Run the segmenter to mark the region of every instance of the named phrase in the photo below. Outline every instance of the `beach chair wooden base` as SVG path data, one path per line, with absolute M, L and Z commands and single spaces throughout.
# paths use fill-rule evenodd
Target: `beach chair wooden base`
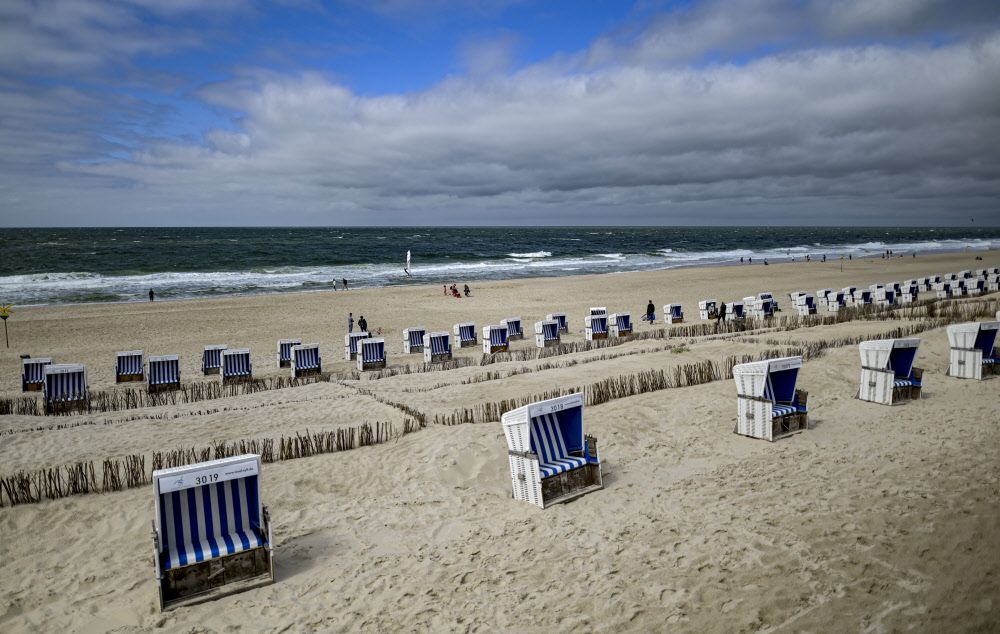
M 87 400 L 76 400 L 53 403 L 46 403 L 44 406 L 44 411 L 46 415 L 63 414 L 68 414 L 74 412 L 79 412 L 84 413 L 89 409 Z
M 477 345 L 477 340 L 463 340 L 459 342 L 458 347 L 461 348 L 469 347 L 473 347 Z
M 253 381 L 253 376 L 232 376 L 230 377 L 222 377 L 222 385 L 232 385 L 251 382 Z
M 217 368 L 203 368 L 203 375 L 207 376 L 212 375 L 218 375 L 220 372 L 220 368 L 216 367 Z
M 524 340 L 524 336 L 522 332 L 521 334 L 508 334 L 508 339 L 509 341 L 518 340 Z
M 291 366 L 291 360 L 289 359 L 287 360 L 280 360 L 278 363 L 278 367 L 281 368 L 290 368 Z
M 492 354 L 500 352 L 509 352 L 509 345 L 502 345 L 500 346 L 490 346 L 489 350 L 489 354 Z
M 162 383 L 154 385 L 150 385 L 148 388 L 148 393 L 156 393 L 174 391 L 181 389 L 181 382 L 174 382 L 172 383 Z
M 22 383 L 22 392 L 29 392 L 42 391 L 44 384 L 40 382 L 34 382 L 32 383 Z
M 431 354 L 430 363 L 440 363 L 452 360 L 452 356 L 451 352 L 442 354 L 432 355 Z
M 116 375 L 116 383 L 132 382 L 141 381 L 145 381 L 145 377 L 143 373 L 138 373 L 136 374 L 128 374 Z
M 312 368 L 310 369 L 296 369 L 294 374 L 294 378 L 299 378 L 318 375 L 322 374 L 322 368 Z
M 589 463 L 583 466 L 541 480 L 543 508 L 559 503 L 565 503 L 591 492 L 603 489 L 602 475 L 598 464 Z
M 165 571 L 159 585 L 160 607 L 162 611 L 212 600 L 222 597 L 273 583 L 274 579 L 273 563 L 269 549 L 265 546 L 238 553 L 193 564 Z
M 361 365 L 360 370 L 363 371 L 382 369 L 387 368 L 386 361 L 382 361 L 369 363 L 365 363 Z
M 604 340 L 608 338 L 608 333 L 592 333 L 587 336 L 587 340 Z

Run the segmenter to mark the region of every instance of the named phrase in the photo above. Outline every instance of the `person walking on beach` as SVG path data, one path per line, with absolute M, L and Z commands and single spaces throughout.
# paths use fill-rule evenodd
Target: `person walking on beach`
M 342 282 L 343 288 L 346 292 L 348 289 L 348 281 L 346 278 L 342 278 Z
M 650 298 L 646 308 L 646 313 L 642 320 L 649 321 L 652 325 L 655 321 L 655 306 Z
M 359 330 L 362 332 L 367 332 L 367 329 L 368 325 L 363 315 L 362 314 L 359 318 L 358 323 Z
M 717 325 L 721 323 L 725 322 L 727 306 L 725 302 L 721 302 L 717 315 Z
M 469 297 L 471 292 L 470 288 L 468 284 L 464 284 L 463 292 L 464 292 L 465 297 Z
M 354 321 L 353 314 L 349 312 L 349 315 L 347 320 L 348 330 L 349 333 L 353 332 Z
M 152 302 L 154 301 L 154 291 L 151 287 L 149 290 L 148 297 L 149 295 L 149 301 Z
M 333 290 L 336 291 L 337 289 L 337 281 L 335 278 L 332 282 L 333 286 Z

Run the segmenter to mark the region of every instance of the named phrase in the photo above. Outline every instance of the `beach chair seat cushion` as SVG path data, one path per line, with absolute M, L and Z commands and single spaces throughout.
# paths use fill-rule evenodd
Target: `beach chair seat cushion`
M 531 418 L 531 440 L 532 446 L 539 458 L 539 470 L 543 479 L 586 465 L 586 458 L 569 455 L 565 442 L 556 417 L 551 414 Z
M 782 405 L 774 404 L 772 410 L 772 417 L 776 418 L 784 416 L 795 413 L 798 411 L 796 406 L 790 405 Z
M 167 570 L 245 551 L 267 545 L 267 539 L 259 513 L 257 478 L 241 478 L 162 494 L 161 511 L 163 569 Z

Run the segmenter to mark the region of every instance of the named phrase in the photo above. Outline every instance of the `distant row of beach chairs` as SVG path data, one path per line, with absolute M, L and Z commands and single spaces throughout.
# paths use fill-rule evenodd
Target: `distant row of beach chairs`
M 921 293 L 933 293 L 936 298 L 943 299 L 971 296 L 1000 291 L 1000 268 L 986 268 L 973 271 L 966 270 L 941 276 L 922 277 L 904 281 L 870 285 L 867 289 L 849 286 L 837 291 L 828 288 L 819 290 L 813 295 L 803 291 L 788 294 L 793 308 L 801 316 L 814 315 L 823 307 L 829 312 L 837 312 L 842 308 L 854 306 L 889 306 L 910 304 L 917 301 Z M 728 319 L 761 318 L 771 317 L 780 308 L 777 301 L 771 293 L 765 292 L 733 302 L 720 302 L 714 298 L 699 301 L 699 317 L 703 320 L 717 319 L 723 303 L 726 307 L 725 315 Z
M 790 293 L 790 298 L 797 312 L 803 316 L 816 314 L 817 306 L 824 306 L 833 313 L 845 306 L 889 306 L 912 303 L 923 290 L 933 289 L 939 299 L 972 296 L 1000 290 L 1000 268 L 994 267 L 869 286 L 868 291 L 846 286 L 840 293 L 824 288 L 813 295 L 804 292 Z M 22 391 L 42 391 L 46 412 L 73 408 L 86 402 L 88 389 L 86 367 L 81 364 L 55 364 L 50 357 L 32 358 L 22 358 Z M 146 381 L 149 391 L 175 390 L 182 386 L 179 355 L 150 356 L 147 373 L 143 350 L 117 352 L 116 359 L 116 382 Z M 403 329 L 402 340 L 404 354 L 423 353 L 425 363 L 439 363 L 452 359 L 452 338 L 456 347 L 461 348 L 478 345 L 475 322 L 463 322 L 453 325 L 453 333 L 442 331 L 428 332 L 423 326 Z M 253 375 L 250 348 L 230 349 L 223 344 L 204 346 L 201 369 L 205 375 L 218 375 L 224 384 L 251 379 Z M 300 339 L 282 339 L 277 342 L 277 367 L 289 369 L 293 379 L 322 373 L 322 360 L 319 343 L 303 344 Z M 386 341 L 365 331 L 345 334 L 344 354 L 345 360 L 355 360 L 359 371 L 383 369 L 387 366 Z M 587 340 L 626 337 L 634 333 L 630 312 L 608 313 L 607 307 L 591 307 L 584 321 L 584 335 Z M 494 354 L 508 351 L 511 341 L 524 339 L 521 317 L 510 317 L 481 329 L 483 354 Z M 771 292 L 763 292 L 739 302 L 727 303 L 727 316 L 732 319 L 768 318 L 781 308 Z M 539 348 L 560 345 L 562 333 L 570 332 L 566 313 L 549 313 L 545 319 L 534 323 L 535 343 Z M 698 302 L 700 319 L 716 319 L 720 302 L 710 299 Z M 666 304 L 663 308 L 665 321 L 670 324 L 684 322 L 682 304 Z

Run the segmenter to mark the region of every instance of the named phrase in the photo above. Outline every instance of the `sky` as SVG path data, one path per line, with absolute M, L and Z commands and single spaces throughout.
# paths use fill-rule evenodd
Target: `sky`
M 1000 4 L 994 0 L 729 0 L 725 1 L 523 0 L 3 0 L 0 4 L 0 226 L 517 225 L 1000 225 Z

